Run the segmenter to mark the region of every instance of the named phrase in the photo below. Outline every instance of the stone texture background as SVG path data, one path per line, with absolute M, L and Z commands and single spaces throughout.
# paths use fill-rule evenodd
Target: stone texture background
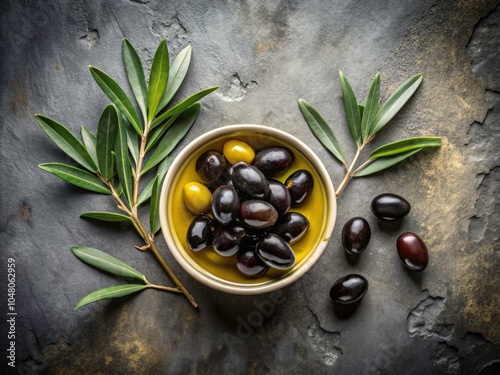
M 3 373 L 36 374 L 213 374 L 218 373 L 369 374 L 497 374 L 500 368 L 500 255 L 499 250 L 500 196 L 500 9 L 498 1 L 364 1 L 208 1 L 198 0 L 165 2 L 152 0 L 19 2 L 11 0 L 0 4 L 0 100 L 2 111 L 0 123 L 0 185 L 1 307 L 0 340 L 2 352 L 7 348 L 6 300 L 7 257 L 16 259 L 16 371 L 7 368 L 4 354 L 0 360 Z M 279 299 L 270 305 L 270 296 L 239 297 L 216 292 L 190 279 L 171 258 L 163 243 L 162 249 L 175 270 L 201 306 L 197 312 L 182 298 L 151 290 L 132 297 L 93 304 L 75 312 L 73 308 L 82 295 L 120 281 L 79 262 L 68 249 L 73 244 L 102 248 L 146 273 L 152 282 L 165 283 L 165 276 L 151 255 L 133 250 L 138 239 L 127 225 L 101 225 L 78 218 L 81 212 L 114 209 L 109 198 L 85 193 L 38 169 L 37 164 L 49 161 L 69 161 L 43 133 L 32 116 L 38 112 L 55 118 L 77 133 L 81 124 L 95 130 L 102 109 L 108 102 L 89 74 L 88 65 L 100 67 L 122 83 L 126 82 L 121 61 L 121 38 L 129 37 L 148 67 L 158 42 L 166 36 L 172 56 L 189 43 L 193 45 L 192 67 L 178 99 L 205 87 L 219 85 L 221 89 L 202 100 L 202 114 L 178 149 L 209 129 L 235 123 L 264 124 L 289 131 L 311 145 L 328 169 L 335 185 L 341 181 L 341 168 L 311 134 L 297 106 L 297 98 L 308 99 L 334 128 L 349 160 L 354 153 L 343 116 L 337 69 L 344 70 L 359 98 L 365 97 L 371 77 L 380 70 L 383 99 L 410 75 L 423 71 L 425 79 L 415 96 L 378 137 L 373 146 L 404 137 L 423 135 L 443 136 L 441 149 L 423 152 L 380 175 L 351 182 L 338 201 L 337 226 L 326 253 L 301 280 L 283 290 Z M 330 286 L 339 276 L 356 271 L 368 277 L 371 288 L 357 311 L 347 321 L 336 318 L 328 294 Z M 413 277 L 400 266 L 394 247 L 395 240 L 402 231 L 418 232 L 430 248 L 431 263 L 425 273 Z M 354 215 L 368 218 L 374 233 L 370 247 L 355 265 L 348 264 L 340 244 L 340 227 Z M 399 228 L 381 228 L 369 210 L 371 198 L 382 192 L 395 192 L 409 199 L 414 208 Z M 242 327 L 267 303 L 268 312 L 261 325 L 245 331 Z

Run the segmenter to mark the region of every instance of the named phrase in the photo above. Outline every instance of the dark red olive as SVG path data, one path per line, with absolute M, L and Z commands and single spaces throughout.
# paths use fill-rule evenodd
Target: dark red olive
M 385 193 L 377 196 L 373 199 L 371 205 L 371 209 L 374 215 L 379 218 L 383 220 L 392 221 L 400 219 L 407 215 L 411 211 L 411 206 L 409 202 L 404 198 L 396 194 L 389 193 Z
M 214 233 L 212 241 L 212 245 L 215 251 L 220 255 L 225 257 L 229 257 L 235 255 L 238 251 L 241 240 L 245 235 L 245 230 L 242 226 L 237 224 L 234 224 L 229 226 L 221 226 L 216 229 Z
M 264 263 L 270 267 L 282 270 L 291 268 L 295 263 L 295 254 L 287 242 L 277 235 L 273 234 L 268 234 L 259 241 L 256 250 L 258 256 Z
M 186 240 L 189 247 L 192 251 L 197 252 L 203 250 L 211 245 L 213 234 L 213 223 L 211 219 L 207 216 L 202 214 L 196 217 L 191 223 L 187 231 Z
M 197 159 L 196 166 L 196 171 L 198 175 L 204 182 L 209 184 L 217 180 L 226 169 L 226 160 L 221 152 L 211 150 L 204 153 Z
M 288 149 L 284 147 L 277 146 L 269 147 L 264 149 L 257 153 L 252 164 L 261 171 L 264 175 L 268 177 L 272 177 L 280 174 L 286 171 L 290 167 L 294 160 L 294 154 Z
M 285 184 L 289 190 L 291 197 L 292 207 L 297 207 L 303 204 L 312 191 L 314 186 L 314 181 L 312 176 L 310 172 L 306 170 L 298 170 L 293 173 L 286 179 Z
M 265 198 L 269 193 L 269 185 L 267 180 L 263 173 L 258 169 L 244 162 L 239 162 L 231 167 L 231 177 L 234 187 L 240 192 L 252 198 Z
M 256 255 L 255 248 L 256 244 L 252 239 L 248 237 L 244 237 L 240 244 L 240 249 L 237 254 L 237 258 L 236 265 L 238 270 L 244 275 L 248 277 L 258 277 L 262 275 L 267 271 L 269 267 Z
M 274 206 L 279 214 L 284 214 L 290 209 L 291 205 L 291 197 L 288 189 L 285 185 L 280 182 L 276 180 L 271 179 L 268 181 L 270 190 L 266 200 Z
M 345 304 L 349 304 L 354 303 L 362 299 L 366 293 L 368 289 L 368 282 L 366 278 L 360 275 L 356 274 L 350 274 L 338 279 L 331 288 L 330 292 L 330 296 L 332 300 L 336 303 Z
M 347 221 L 344 226 L 342 232 L 342 243 L 344 248 L 347 253 L 352 254 L 359 254 L 363 252 L 366 248 L 370 240 L 371 236 L 371 230 L 368 222 L 364 218 L 360 217 L 354 217 Z
M 280 217 L 274 226 L 268 232 L 276 234 L 282 238 L 286 241 L 290 243 L 296 242 L 303 237 L 309 228 L 310 224 L 307 218 L 303 215 L 299 213 L 295 212 L 290 212 Z
M 423 271 L 427 267 L 429 260 L 428 250 L 423 240 L 417 235 L 407 231 L 399 236 L 396 243 L 398 254 L 404 266 L 413 271 Z
M 251 228 L 259 229 L 263 229 L 268 228 L 274 225 L 278 217 L 278 214 L 275 208 L 269 203 L 264 201 L 258 200 L 248 200 L 241 203 L 240 208 L 240 220 L 247 226 Z
M 212 206 L 212 213 L 215 219 L 220 223 L 224 225 L 228 224 L 237 216 L 240 205 L 240 200 L 238 195 L 236 191 L 232 186 L 224 185 L 217 188 L 212 195 L 211 208 Z

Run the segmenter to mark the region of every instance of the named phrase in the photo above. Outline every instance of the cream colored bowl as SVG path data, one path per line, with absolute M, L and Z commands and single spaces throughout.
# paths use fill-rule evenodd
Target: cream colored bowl
M 201 283 L 218 290 L 232 294 L 247 295 L 266 293 L 279 289 L 297 280 L 309 270 L 320 258 L 327 245 L 333 231 L 336 217 L 336 202 L 334 190 L 329 174 L 320 160 L 308 146 L 290 134 L 274 128 L 258 125 L 241 124 L 222 127 L 203 134 L 191 142 L 181 151 L 172 164 L 165 178 L 162 188 L 160 200 L 160 216 L 161 228 L 168 247 L 174 257 L 186 272 Z M 195 172 L 195 164 L 197 159 L 203 152 L 216 149 L 222 152 L 222 147 L 225 142 L 234 139 L 240 140 L 249 144 L 257 151 L 265 146 L 278 145 L 287 147 L 295 154 L 295 161 L 287 172 L 275 178 L 283 182 L 295 169 L 308 169 L 314 177 L 314 188 L 312 194 L 303 206 L 289 210 L 300 212 L 310 220 L 310 227 L 305 237 L 291 245 L 296 255 L 296 263 L 291 269 L 284 271 L 271 270 L 257 279 L 248 278 L 240 274 L 236 267 L 236 257 L 225 258 L 218 255 L 211 248 L 195 253 L 188 248 L 186 241 L 187 229 L 194 217 L 186 208 L 182 200 L 182 188 L 187 182 L 200 181 Z

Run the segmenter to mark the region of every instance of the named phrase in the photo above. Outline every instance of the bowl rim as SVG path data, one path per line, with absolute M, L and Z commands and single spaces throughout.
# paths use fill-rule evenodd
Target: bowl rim
M 161 230 L 169 251 L 182 268 L 192 277 L 203 284 L 217 290 L 232 294 L 245 295 L 253 295 L 271 292 L 282 288 L 294 282 L 304 275 L 318 260 L 328 245 L 335 225 L 337 211 L 335 191 L 329 174 L 319 157 L 303 142 L 291 134 L 279 129 L 264 125 L 250 124 L 235 124 L 222 126 L 202 134 L 193 140 L 176 156 L 165 177 L 161 189 L 159 207 L 166 207 L 168 195 L 171 189 L 171 183 L 186 159 L 201 146 L 214 139 L 232 132 L 241 131 L 255 131 L 268 134 L 289 143 L 303 153 L 314 166 L 319 177 L 323 184 L 329 205 L 326 220 L 326 226 L 324 232 L 324 237 L 318 244 L 314 251 L 296 271 L 276 281 L 259 284 L 237 284 L 230 282 L 224 283 L 217 277 L 211 278 L 199 272 L 188 262 L 177 247 L 173 235 L 169 229 L 167 209 L 159 209 Z

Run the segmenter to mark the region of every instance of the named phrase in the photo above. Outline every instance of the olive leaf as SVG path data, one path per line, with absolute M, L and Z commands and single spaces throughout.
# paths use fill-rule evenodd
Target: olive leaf
M 383 157 L 401 154 L 405 153 L 412 150 L 425 148 L 432 147 L 439 147 L 441 144 L 441 137 L 411 137 L 413 138 L 408 138 L 387 144 L 380 147 L 375 150 L 370 154 L 369 159 L 373 159 Z
M 148 92 L 142 64 L 138 54 L 131 42 L 125 37 L 122 44 L 122 51 L 124 64 L 130 86 L 141 111 L 143 115 L 144 123 L 147 121 L 147 104 Z
M 89 69 L 96 82 L 107 96 L 117 107 L 130 122 L 138 134 L 142 136 L 142 129 L 138 115 L 132 103 L 123 90 L 113 78 L 103 71 L 90 65 Z
M 71 158 L 85 168 L 90 171 L 94 172 L 98 170 L 97 166 L 89 152 L 81 141 L 76 138 L 70 130 L 65 126 L 54 120 L 53 119 L 43 115 L 35 115 L 41 128 L 57 146 Z
M 299 99 L 299 106 L 309 126 L 318 140 L 339 160 L 345 164 L 345 158 L 343 152 L 339 143 L 332 130 L 313 106 L 303 99 Z
M 379 104 L 380 90 L 380 75 L 381 74 L 377 73 L 374 78 L 370 87 L 361 116 L 362 116 L 361 127 L 362 141 L 365 142 L 370 134 L 372 123 L 377 113 Z
M 44 163 L 39 165 L 41 169 L 51 173 L 56 176 L 76 186 L 95 192 L 105 194 L 111 194 L 111 191 L 94 175 L 82 169 L 69 165 L 61 163 Z
M 352 88 L 343 72 L 339 70 L 340 82 L 346 118 L 349 130 L 353 139 L 358 147 L 362 144 L 361 130 L 361 120 L 357 100 Z
M 99 166 L 99 170 L 104 179 L 109 180 L 114 176 L 114 159 L 113 152 L 116 141 L 116 137 L 118 129 L 118 117 L 114 105 L 110 104 L 103 110 L 98 124 L 97 133 L 97 142 L 96 146 L 97 158 Z
M 352 175 L 355 177 L 364 177 L 384 170 L 402 161 L 416 153 L 422 149 L 416 149 L 401 154 L 375 159 L 373 159 L 374 161 L 362 168 L 361 168 Z
M 158 46 L 154 56 L 150 74 L 148 89 L 148 122 L 149 124 L 157 113 L 157 109 L 164 94 L 168 79 L 169 71 L 169 56 L 165 38 L 163 39 Z
M 159 214 L 159 199 L 160 195 L 159 182 L 159 175 L 156 175 L 153 183 L 151 196 L 150 209 L 150 228 L 153 235 L 160 230 Z
M 423 79 L 423 75 L 421 73 L 413 76 L 400 86 L 394 92 L 381 107 L 378 111 L 371 128 L 370 135 L 373 135 L 379 132 L 399 111 L 411 97 L 420 85 Z
M 200 91 L 190 96 L 183 101 L 168 110 L 164 113 L 159 116 L 153 121 L 151 126 L 154 127 L 160 125 L 164 121 L 175 114 L 182 112 L 189 107 L 196 103 L 205 96 L 219 88 L 218 86 L 214 86 Z
M 189 68 L 192 52 L 192 48 L 190 44 L 180 52 L 178 54 L 170 67 L 166 89 L 162 99 L 158 107 L 158 111 L 161 111 L 168 104 L 175 94 L 179 88 L 183 81 L 186 75 Z
M 185 110 L 182 113 L 170 127 L 162 138 L 153 154 L 143 168 L 143 174 L 159 163 L 167 156 L 168 156 L 187 133 L 198 117 L 201 107 L 199 103 L 195 103 Z
M 126 129 L 127 135 L 127 145 L 131 156 L 135 164 L 137 164 L 140 150 L 139 149 L 139 138 L 133 127 L 132 127 L 130 123 L 123 115 L 119 114 L 119 121 L 121 121 Z
M 86 212 L 80 215 L 81 218 L 88 218 L 103 221 L 109 222 L 113 222 L 130 221 L 131 220 L 130 216 L 123 215 L 123 214 L 108 212 Z
M 81 125 L 80 132 L 82 140 L 82 141 L 85 147 L 91 156 L 93 160 L 97 167 L 96 141 L 96 136 L 85 127 Z
M 85 263 L 109 273 L 123 277 L 136 279 L 145 282 L 145 276 L 141 273 L 122 261 L 98 249 L 88 247 L 74 246 L 70 249 L 76 257 Z
M 116 162 L 117 173 L 125 195 L 131 207 L 132 205 L 133 185 L 132 178 L 127 141 L 127 133 L 124 122 L 119 121 L 114 154 L 115 154 Z
M 105 288 L 98 290 L 89 294 L 80 300 L 76 305 L 75 310 L 80 308 L 86 305 L 100 300 L 107 299 L 117 298 L 132 294 L 144 290 L 149 286 L 141 284 L 124 284 Z

